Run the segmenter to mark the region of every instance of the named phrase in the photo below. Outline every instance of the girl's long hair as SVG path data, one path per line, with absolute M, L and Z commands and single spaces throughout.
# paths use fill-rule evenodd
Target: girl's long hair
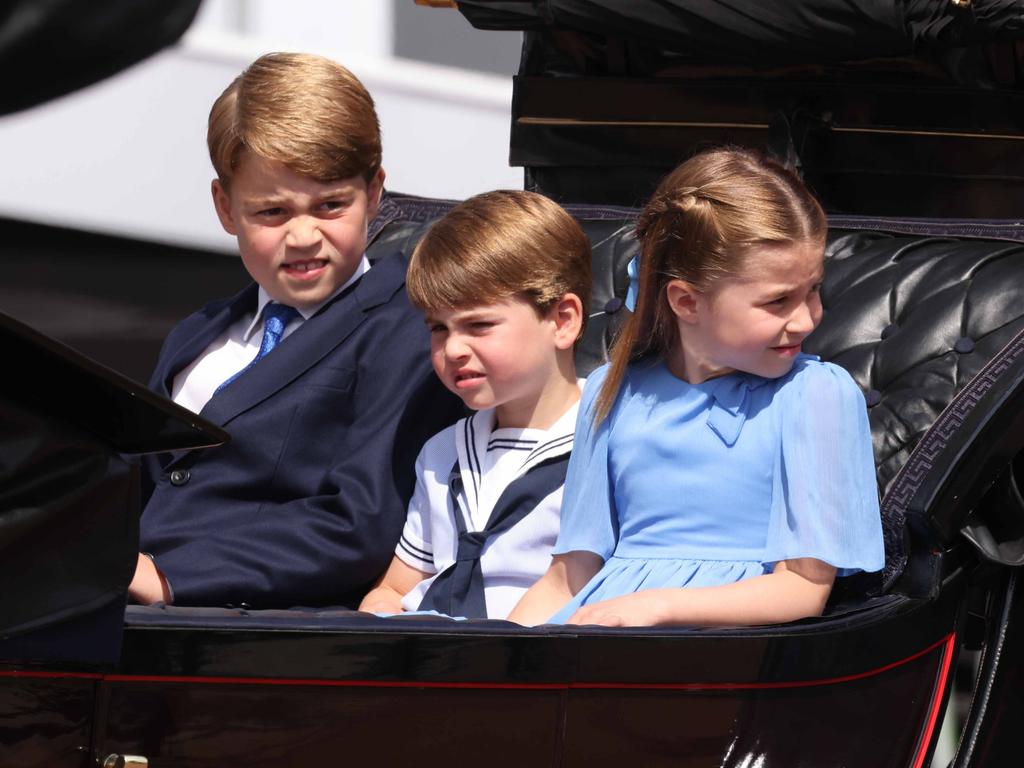
M 665 287 L 670 280 L 679 279 L 689 282 L 699 290 L 707 290 L 717 279 L 737 273 L 747 247 L 763 243 L 824 242 L 828 223 L 822 208 L 796 175 L 758 152 L 737 148 L 707 150 L 691 158 L 663 179 L 639 217 L 635 232 L 640 245 L 639 294 L 634 314 L 628 319 L 613 346 L 610 369 L 596 401 L 595 423 L 600 423 L 612 409 L 629 364 L 648 358 L 665 358 L 679 341 L 677 321 L 667 302 Z

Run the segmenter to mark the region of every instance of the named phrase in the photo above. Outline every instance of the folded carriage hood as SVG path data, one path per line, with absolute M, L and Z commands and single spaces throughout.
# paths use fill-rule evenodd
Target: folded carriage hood
M 21 110 L 84 87 L 117 73 L 178 40 L 192 22 L 198 10 L 200 0 L 177 0 L 173 2 L 158 0 L 102 0 L 84 3 L 73 0 L 15 0 L 0 7 L 0 67 L 7 75 L 0 97 L 0 114 Z
M 1024 7 L 1019 0 L 907 0 L 901 3 L 890 0 L 762 0 L 756 4 L 743 0 L 672 0 L 623 3 L 617 0 L 522 0 L 516 1 L 460 0 L 458 8 L 473 26 L 483 29 L 510 29 L 533 30 L 557 28 L 640 39 L 685 53 L 690 58 L 708 63 L 757 62 L 763 64 L 828 62 L 908 55 L 926 48 L 953 48 L 1019 38 L 1024 34 Z

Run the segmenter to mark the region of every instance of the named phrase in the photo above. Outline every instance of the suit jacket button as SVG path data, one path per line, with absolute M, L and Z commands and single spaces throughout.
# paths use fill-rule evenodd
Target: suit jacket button
M 173 470 L 170 474 L 170 483 L 174 486 L 183 486 L 190 480 L 190 474 L 189 470 L 177 469 L 179 470 Z

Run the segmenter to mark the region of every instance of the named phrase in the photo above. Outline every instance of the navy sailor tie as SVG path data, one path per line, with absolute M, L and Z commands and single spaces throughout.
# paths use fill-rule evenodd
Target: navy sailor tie
M 419 610 L 435 610 L 446 615 L 473 618 L 486 618 L 487 614 L 480 557 L 488 540 L 510 529 L 523 519 L 544 499 L 564 483 L 570 455 L 565 454 L 538 464 L 508 485 L 499 497 L 483 530 L 468 531 L 457 499 L 463 488 L 458 462 L 454 465 L 449 478 L 449 492 L 458 533 L 456 561 L 435 578 L 420 603 Z

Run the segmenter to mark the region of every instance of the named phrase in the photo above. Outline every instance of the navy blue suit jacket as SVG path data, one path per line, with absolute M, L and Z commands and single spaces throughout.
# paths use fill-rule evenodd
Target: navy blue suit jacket
M 443 388 L 430 367 L 428 333 L 418 312 L 410 305 L 404 291 L 405 259 L 398 254 L 383 258 L 352 287 L 304 323 L 268 355 L 209 401 L 200 414 L 228 431 L 233 439 L 223 447 L 145 458 L 141 544 L 170 582 L 176 605 L 248 604 L 254 607 L 302 605 L 354 605 L 388 565 L 405 520 L 406 506 L 414 484 L 414 460 L 425 439 L 463 415 L 462 403 Z M 258 287 L 254 283 L 233 298 L 211 304 L 180 323 L 165 340 L 150 387 L 168 397 L 174 377 L 244 312 L 255 312 Z

